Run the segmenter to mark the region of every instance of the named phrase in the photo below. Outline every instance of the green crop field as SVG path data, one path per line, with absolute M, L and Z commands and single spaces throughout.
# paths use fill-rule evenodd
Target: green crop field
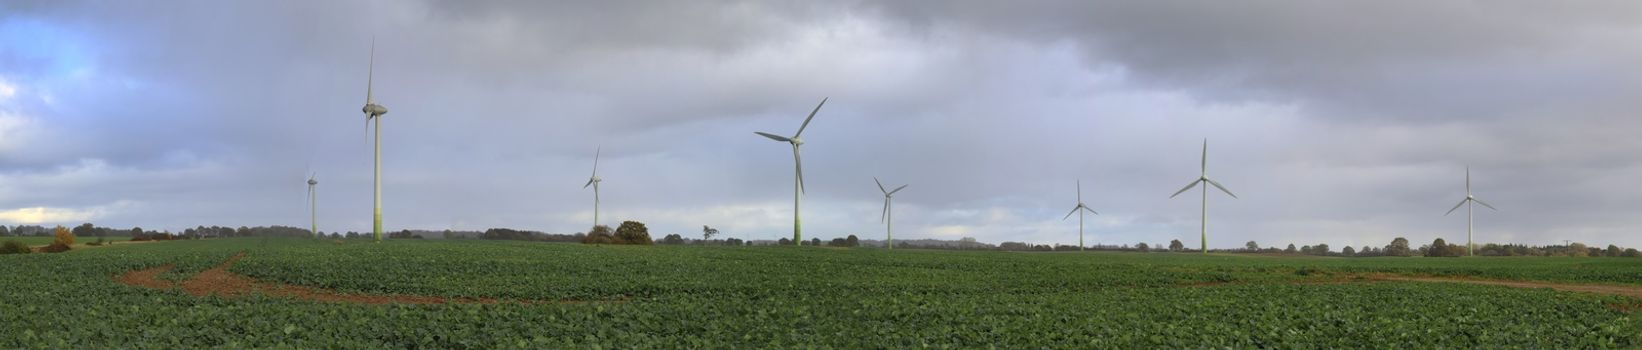
M 1061 348 L 1293 347 L 1300 348 L 1630 348 L 1642 346 L 1642 323 L 1635 319 L 1641 300 L 1618 296 L 1454 283 L 1378 281 L 1364 276 L 1396 274 L 1571 282 L 1625 286 L 1642 285 L 1642 258 L 1334 258 L 1180 254 L 975 252 L 782 247 L 613 246 L 465 240 L 451 241 L 392 240 L 380 243 L 251 238 L 120 245 L 55 254 L 0 255 L 0 348 L 146 347 L 151 348 L 247 347 L 520 348 L 597 347 L 607 348 L 934 347 Z M 399 294 L 511 300 L 496 304 L 376 305 L 319 302 L 266 296 L 196 297 L 174 290 L 147 289 L 118 284 L 113 277 L 132 270 L 174 264 L 161 278 L 180 281 L 244 252 L 229 271 L 261 280 L 361 294 Z

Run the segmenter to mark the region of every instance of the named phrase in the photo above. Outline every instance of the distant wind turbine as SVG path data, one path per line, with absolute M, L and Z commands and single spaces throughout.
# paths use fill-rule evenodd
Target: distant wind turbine
M 374 40 L 373 40 L 368 71 L 367 90 L 367 96 L 366 103 L 362 109 L 366 118 L 367 128 L 372 120 L 376 121 L 375 134 L 373 138 L 374 142 L 373 195 L 373 233 L 375 241 L 379 243 L 382 239 L 381 181 L 380 142 L 380 127 L 381 121 L 380 117 L 388 112 L 387 108 L 375 102 L 372 93 L 374 74 Z
M 795 245 L 802 245 L 801 233 L 800 204 L 801 195 L 805 192 L 802 171 L 802 165 L 800 153 L 800 147 L 803 143 L 800 136 L 815 115 L 828 99 L 824 98 L 812 111 L 798 130 L 792 137 L 785 137 L 764 132 L 754 132 L 757 134 L 771 139 L 777 141 L 789 143 L 791 145 L 795 161 L 795 189 L 794 212 L 794 223 L 793 240 Z
M 311 211 L 311 232 L 317 239 L 319 236 L 317 229 L 316 193 L 315 188 L 318 183 L 316 179 L 316 173 L 312 173 L 306 182 L 308 186 L 307 198 L 308 200 L 308 205 Z
M 1193 181 L 1181 190 L 1170 196 L 1172 198 L 1196 186 L 1200 183 L 1207 183 L 1202 190 L 1202 222 L 1200 234 L 1201 244 L 1201 252 L 1207 253 L 1206 243 L 1207 203 L 1207 189 L 1210 185 L 1224 192 L 1234 198 L 1238 198 L 1222 185 L 1206 176 L 1206 138 L 1203 145 L 1201 168 L 1201 174 L 1199 179 Z
M 1080 251 L 1084 251 L 1084 219 L 1083 212 L 1086 212 L 1098 215 L 1098 213 L 1087 206 L 1085 204 L 1081 199 L 1081 179 L 1077 183 L 1077 204 L 1063 219 L 1063 221 L 1069 218 L 1073 213 L 1078 214 L 1080 219 L 1079 224 L 1079 245 Z
M 1480 204 L 1490 209 L 1498 211 L 1497 209 L 1487 203 L 1480 200 L 1474 197 L 1471 192 L 1471 188 L 1469 172 L 1469 168 L 1467 165 L 1466 170 L 1466 197 L 1448 212 L 1444 214 L 1447 216 L 1456 210 L 1461 206 L 1470 203 Z M 1474 214 L 1474 206 L 1467 206 L 1468 212 L 1467 239 L 1468 237 L 1467 255 L 1470 256 L 1474 255 L 1474 244 L 1472 238 L 1473 234 Z
M 886 235 L 889 249 L 893 250 L 892 219 L 892 215 L 891 204 L 893 195 L 909 185 L 903 185 L 893 190 L 887 190 L 875 176 L 874 178 L 875 182 L 883 193 L 884 197 L 884 206 L 881 215 L 881 222 L 886 223 Z
M 600 147 L 596 150 L 595 161 L 593 167 L 592 174 L 583 188 L 585 189 L 591 186 L 595 194 L 594 211 L 594 227 L 598 227 L 598 213 L 600 201 L 599 196 L 599 184 L 603 180 L 597 176 L 597 169 L 599 158 L 602 153 L 602 147 Z

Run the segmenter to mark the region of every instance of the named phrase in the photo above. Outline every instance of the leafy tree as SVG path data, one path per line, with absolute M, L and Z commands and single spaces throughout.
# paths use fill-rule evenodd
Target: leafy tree
M 1325 243 L 1323 244 L 1319 244 L 1312 247 L 1312 254 L 1319 255 L 1327 255 L 1332 252 L 1331 248 Z
M 1642 256 L 1642 252 L 1640 252 L 1634 248 L 1627 248 L 1622 254 L 1623 257 L 1637 257 Z
M 820 242 L 819 238 L 812 238 L 812 240 L 810 243 L 811 246 L 820 246 L 821 244 L 821 240 Z
M 96 229 L 94 225 L 90 223 L 84 223 L 80 225 L 73 228 L 71 232 L 74 236 L 79 237 L 91 237 L 96 235 Z
M 1574 257 L 1584 257 L 1589 255 L 1589 251 L 1586 245 L 1581 243 L 1576 242 L 1569 245 L 1567 255 Z
M 703 225 L 703 240 L 711 240 L 712 237 L 719 234 L 719 230 L 710 227 L 706 225 Z
M 70 230 L 58 225 L 54 230 L 54 244 L 62 244 L 68 246 L 72 246 L 76 241 L 76 235 L 73 235 Z M 91 224 L 85 224 L 84 226 L 88 226 Z
M 1290 243 L 1284 251 L 1286 253 L 1293 254 L 1299 252 L 1294 244 Z
M 9 229 L 5 226 L 4 225 L 0 225 L 0 236 L 7 236 L 11 234 Z
M 1184 250 L 1184 245 L 1179 239 L 1175 239 L 1170 241 L 1169 250 L 1175 252 L 1179 252 Z
M 1353 256 L 1357 254 L 1356 250 L 1352 247 L 1348 245 L 1343 248 L 1341 254 L 1347 256 Z
M 615 234 L 616 240 L 618 244 L 652 245 L 653 243 L 647 228 L 643 223 L 629 220 L 624 222 L 617 227 Z
M 1309 245 L 1304 245 L 1299 248 L 1300 253 L 1309 255 L 1314 253 L 1313 252 L 1313 248 Z
M 1425 254 L 1428 257 L 1445 257 L 1460 256 L 1453 254 L 1453 249 L 1450 249 L 1446 241 L 1441 238 L 1436 238 L 1428 248 Z
M 778 240 L 778 245 L 792 245 L 793 241 L 787 238 L 782 238 Z
M 852 247 L 859 247 L 860 244 L 857 236 L 852 234 L 846 237 L 846 242 L 847 246 Z
M 1256 242 L 1251 240 L 1251 241 L 1246 242 L 1245 247 L 1246 250 L 1252 251 L 1256 251 L 1261 250 L 1259 246 Z
M 661 244 L 677 245 L 684 244 L 684 240 L 681 235 L 675 234 L 669 234 L 662 239 L 660 243 Z
M 61 226 L 57 226 L 53 231 L 54 241 L 42 251 L 53 253 L 68 251 L 75 242 L 75 237 L 70 230 Z
M 1413 256 L 1412 251 L 1410 247 L 1409 242 L 1406 238 L 1400 237 L 1396 237 L 1391 243 L 1384 248 L 1384 255 L 1389 256 Z
M 1622 254 L 1622 250 L 1616 245 L 1610 244 L 1606 250 L 1605 255 L 1609 257 L 1618 257 Z

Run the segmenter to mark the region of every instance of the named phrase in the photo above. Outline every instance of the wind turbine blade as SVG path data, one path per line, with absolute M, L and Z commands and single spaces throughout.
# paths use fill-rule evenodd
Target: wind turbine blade
M 796 178 L 800 188 L 801 193 L 807 193 L 807 189 L 805 188 L 802 171 L 802 165 L 801 156 L 799 152 L 799 147 L 796 145 L 793 146 L 793 151 L 795 159 L 796 173 Z
M 1099 213 L 1086 206 L 1085 206 L 1081 208 L 1093 214 L 1098 215 L 1099 215 Z
M 1212 179 L 1204 178 L 1204 180 L 1234 198 L 1239 198 L 1234 194 L 1232 193 L 1220 184 Z
M 785 137 L 772 134 L 763 132 L 755 132 L 755 134 L 761 135 L 770 139 L 783 142 L 791 142 L 790 138 Z
M 888 194 L 892 195 L 897 192 L 905 188 L 910 185 L 902 185 L 896 189 L 888 192 Z
M 818 111 L 824 105 L 828 98 L 824 98 L 815 108 L 809 115 L 801 126 L 801 127 L 798 131 L 793 137 L 799 137 L 806 128 Z
M 1471 199 L 1477 203 L 1489 208 L 1490 209 L 1497 211 L 1497 209 L 1483 201 L 1479 199 L 1473 198 Z
M 1450 214 L 1465 204 L 1467 200 L 1468 201 L 1472 199 L 1468 198 L 1459 202 L 1459 203 L 1446 213 L 1444 215 L 1446 216 Z
M 1206 139 L 1205 137 L 1203 144 L 1200 169 L 1202 174 L 1206 174 L 1206 152 L 1207 146 Z
M 1073 214 L 1077 213 L 1083 207 L 1074 207 L 1064 218 L 1063 216 L 1063 221 L 1067 219 Z
M 590 177 L 590 184 L 592 180 L 591 178 L 592 177 L 596 177 L 598 166 L 599 159 L 602 154 L 602 146 L 596 149 L 595 163 L 594 163 L 591 177 Z
M 881 212 L 881 218 L 880 222 L 883 223 L 887 218 L 887 213 L 889 209 L 890 201 L 886 196 L 883 208 Z
M 1471 194 L 1471 183 L 1469 173 L 1469 168 L 1467 165 L 1466 170 L 1466 185 L 1467 195 Z
M 1195 180 L 1189 184 L 1185 187 L 1170 196 L 1170 198 L 1173 198 L 1181 193 L 1182 193 L 1195 187 L 1199 183 L 1203 181 L 1200 178 L 1199 180 Z
M 372 92 L 373 88 L 374 68 L 374 45 L 375 39 L 373 39 L 370 52 L 370 60 L 368 64 L 367 102 L 367 104 L 372 104 L 374 101 Z
M 591 177 L 586 184 L 585 183 L 583 189 L 585 189 L 594 184 L 594 181 Z
M 1078 203 L 1082 204 L 1081 195 L 1081 180 L 1077 180 L 1076 186 L 1077 190 L 1077 197 Z
M 890 192 L 886 190 L 879 180 L 875 177 L 874 176 L 874 180 L 877 185 L 880 189 L 885 195 L 888 195 Z

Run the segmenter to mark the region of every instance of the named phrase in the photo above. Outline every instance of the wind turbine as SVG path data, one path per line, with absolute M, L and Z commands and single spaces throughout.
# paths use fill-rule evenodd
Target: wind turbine
M 1474 197 L 1471 192 L 1471 188 L 1469 172 L 1469 168 L 1467 165 L 1466 170 L 1466 186 L 1467 196 L 1459 203 L 1444 215 L 1446 216 L 1450 214 L 1461 206 L 1471 203 L 1480 204 L 1490 209 L 1498 211 L 1494 207 Z M 1467 256 L 1473 256 L 1474 245 L 1472 238 L 1474 219 L 1474 206 L 1467 206 L 1468 212 L 1467 239 L 1468 237 Z
M 881 215 L 881 222 L 886 223 L 886 233 L 889 249 L 893 250 L 892 219 L 892 212 L 891 208 L 892 196 L 897 192 L 907 187 L 909 185 L 903 185 L 893 190 L 887 190 L 875 176 L 874 179 L 884 196 L 884 206 Z
M 319 236 L 317 229 L 317 218 L 316 195 L 315 188 L 318 183 L 315 173 L 312 173 L 306 182 L 308 186 L 308 199 L 311 212 L 311 232 L 317 239 Z
M 594 227 L 598 226 L 599 191 L 599 184 L 603 180 L 597 176 L 597 167 L 599 158 L 602 153 L 602 147 L 599 147 L 596 151 L 595 162 L 593 166 L 592 174 L 583 188 L 587 189 L 590 185 L 593 189 L 595 195 L 594 212 Z
M 1081 199 L 1081 179 L 1077 183 L 1077 195 L 1078 203 L 1063 219 L 1063 221 L 1069 218 L 1072 214 L 1076 213 L 1080 217 L 1079 226 L 1079 245 L 1080 251 L 1084 251 L 1084 219 L 1083 212 L 1085 211 L 1098 215 L 1098 213 L 1085 205 L 1085 204 Z
M 372 120 L 376 121 L 374 140 L 373 201 L 373 232 L 375 241 L 379 243 L 382 239 L 381 183 L 380 140 L 380 117 L 388 112 L 387 108 L 375 102 L 372 93 L 374 73 L 374 39 L 373 41 L 368 72 L 366 104 L 362 107 L 362 111 L 365 115 L 368 128 Z
M 802 164 L 799 149 L 803 142 L 800 137 L 801 134 L 828 98 L 824 98 L 809 115 L 796 133 L 790 137 L 785 137 L 764 132 L 754 132 L 757 134 L 776 141 L 785 142 L 791 144 L 792 149 L 795 161 L 795 189 L 794 212 L 794 236 L 793 240 L 795 245 L 802 245 L 801 233 L 800 204 L 801 195 L 805 192 L 802 174 Z
M 1207 183 L 1202 190 L 1202 222 L 1200 234 L 1201 244 L 1201 252 L 1207 253 L 1206 243 L 1207 203 L 1207 188 L 1211 185 L 1234 198 L 1238 198 L 1222 185 L 1206 176 L 1206 153 L 1207 147 L 1205 138 L 1203 146 L 1201 168 L 1201 175 L 1199 179 L 1193 181 L 1181 190 L 1170 196 L 1172 198 L 1196 186 L 1200 183 Z

